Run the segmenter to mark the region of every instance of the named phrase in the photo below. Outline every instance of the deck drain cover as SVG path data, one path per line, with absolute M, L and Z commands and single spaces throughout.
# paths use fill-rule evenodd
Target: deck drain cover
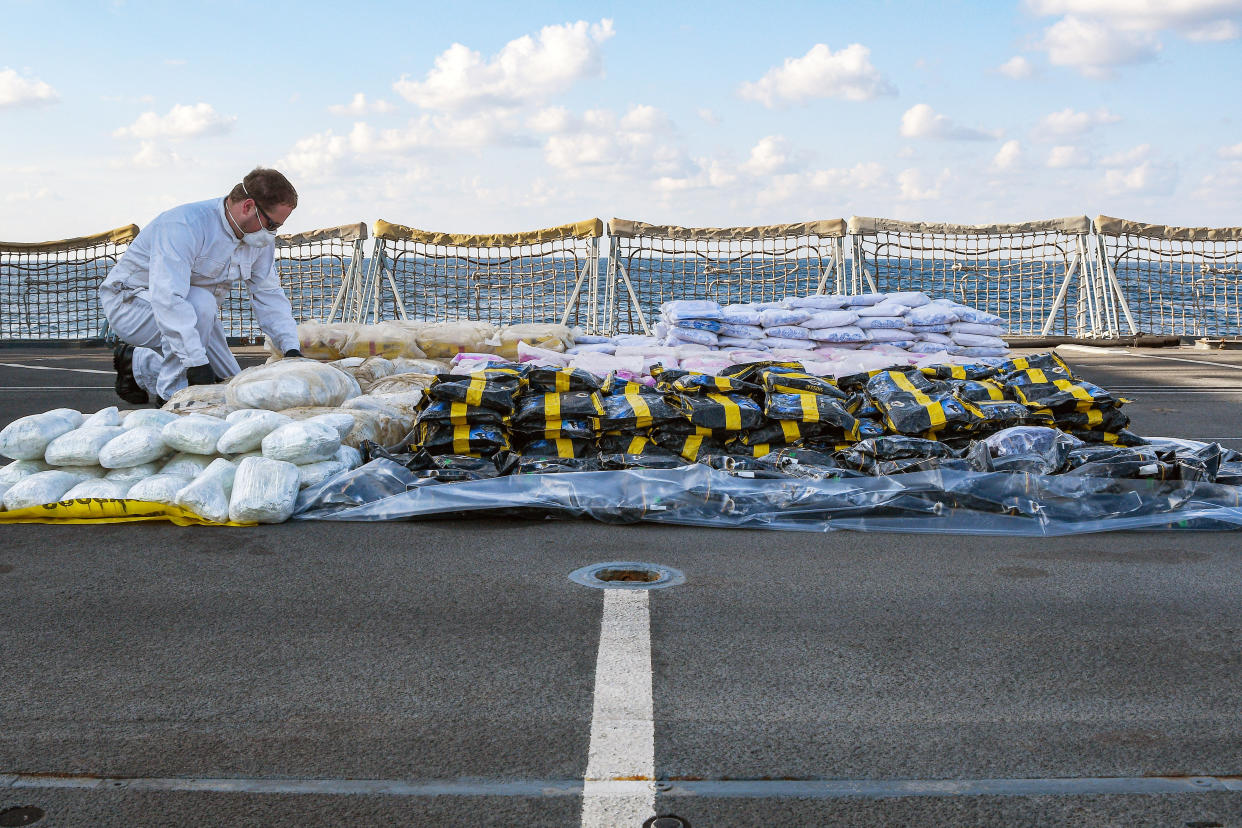
M 589 565 L 569 573 L 569 580 L 588 587 L 607 589 L 654 589 L 672 586 L 684 583 L 685 577 L 681 571 L 663 565 L 630 561 L 616 561 Z
M 689 823 L 682 818 L 672 815 L 661 815 L 650 818 L 643 823 L 643 828 L 690 828 Z
M 7 828 L 11 826 L 22 826 L 31 825 L 41 820 L 45 814 L 42 809 L 33 806 L 11 807 L 0 812 L 0 827 Z

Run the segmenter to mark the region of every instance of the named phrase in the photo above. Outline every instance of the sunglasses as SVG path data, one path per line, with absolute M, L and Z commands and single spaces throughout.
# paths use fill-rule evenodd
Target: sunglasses
M 256 200 L 254 206 L 260 217 L 264 227 L 271 232 L 278 230 L 282 225 L 273 221 L 269 215 L 261 208 Z

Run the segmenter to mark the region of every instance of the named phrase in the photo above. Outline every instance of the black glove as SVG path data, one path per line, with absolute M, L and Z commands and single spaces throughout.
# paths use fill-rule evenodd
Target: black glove
M 286 358 L 302 358 L 303 356 L 302 352 L 298 349 L 295 348 L 285 351 L 283 356 Z
M 219 380 L 208 363 L 200 366 L 192 366 L 187 369 L 186 374 L 189 385 L 204 385 L 217 383 Z

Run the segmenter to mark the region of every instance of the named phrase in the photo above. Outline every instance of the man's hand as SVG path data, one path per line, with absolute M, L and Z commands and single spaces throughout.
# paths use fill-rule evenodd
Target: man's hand
M 302 358 L 303 356 L 302 352 L 297 348 L 285 351 L 283 355 L 286 358 Z
M 186 374 L 189 386 L 216 384 L 219 380 L 208 363 L 200 366 L 192 366 L 187 369 Z

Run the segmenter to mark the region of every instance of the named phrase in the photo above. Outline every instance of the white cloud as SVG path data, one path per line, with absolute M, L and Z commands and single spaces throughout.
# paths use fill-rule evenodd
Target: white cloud
M 541 100 L 564 91 L 580 80 L 601 75 L 603 71 L 601 45 L 615 34 L 611 19 L 604 19 L 592 25 L 584 21 L 544 27 L 535 39 L 528 35 L 509 42 L 495 55 L 487 59 L 460 43 L 455 43 L 435 59 L 434 66 L 420 82 L 404 76 L 392 85 L 394 90 L 405 99 L 423 108 L 451 111 L 515 105 Z
M 526 123 L 528 128 L 537 133 L 554 134 L 563 133 L 575 128 L 575 120 L 569 111 L 563 107 L 549 107 L 539 110 L 528 117 Z
M 1171 193 L 1176 183 L 1176 168 L 1171 165 L 1161 164 L 1151 160 L 1147 160 L 1133 167 L 1108 170 L 1105 174 L 1104 185 L 1111 194 L 1166 194 Z
M 1141 144 L 1127 150 L 1108 155 L 1101 159 L 1101 166 L 1123 166 L 1132 165 L 1148 159 L 1151 155 L 1151 144 Z
M 1042 43 L 1052 64 L 1074 68 L 1086 77 L 1101 78 L 1110 77 L 1114 67 L 1153 61 L 1163 46 L 1152 33 L 1119 29 L 1099 20 L 1068 15 L 1052 25 L 1045 32 Z
M 1022 56 L 1014 56 L 1004 63 L 997 67 L 997 71 L 1006 76 L 1012 79 L 1019 80 L 1028 78 L 1032 76 L 1034 72 L 1034 67 L 1028 59 Z
M 888 171 L 878 162 L 860 162 L 849 168 L 837 168 L 812 171 L 807 177 L 812 187 L 822 190 L 837 190 L 850 193 L 855 193 L 873 190 L 886 185 L 889 178 Z
M 1051 113 L 1043 117 L 1039 123 L 1037 131 L 1044 136 L 1053 137 L 1077 136 L 1086 133 L 1095 127 L 1119 122 L 1121 118 L 1103 107 L 1093 112 L 1080 112 L 1070 108 L 1059 111 Z
M 763 138 L 752 148 L 748 160 L 742 165 L 744 170 L 754 175 L 767 176 L 789 172 L 794 168 L 795 163 L 794 152 L 788 140 L 780 135 L 771 135 Z
M 696 114 L 702 121 L 713 126 L 720 124 L 720 118 L 714 111 L 708 108 L 699 108 Z
M 130 137 L 149 140 L 161 138 L 182 139 L 226 133 L 232 129 L 236 122 L 236 116 L 224 116 L 216 112 L 210 104 L 201 102 L 194 105 L 174 105 L 166 115 L 160 116 L 151 111 L 141 114 L 132 125 L 115 130 L 113 135 L 117 137 Z
M 23 77 L 14 69 L 6 68 L 0 71 L 0 107 L 34 106 L 56 102 L 59 98 L 58 93 L 47 83 L 34 77 Z
M 757 101 L 769 107 L 788 102 L 798 103 L 817 98 L 836 98 L 854 101 L 862 101 L 896 93 L 895 87 L 870 63 L 870 50 L 860 44 L 852 44 L 834 53 L 823 43 L 815 44 L 803 57 L 786 59 L 781 67 L 773 67 L 758 81 L 742 83 L 738 91 L 742 98 Z
M 905 201 L 913 201 L 932 200 L 941 198 L 944 184 L 949 181 L 951 174 L 948 169 L 944 169 L 934 181 L 929 181 L 923 172 L 914 168 L 908 168 L 901 171 L 897 177 L 899 188 L 899 199 Z
M 903 114 L 900 129 L 900 136 L 908 138 L 921 138 L 941 140 L 990 140 L 996 138 L 994 134 L 958 125 L 949 117 L 936 113 L 929 104 L 917 104 L 909 109 Z
M 994 169 L 1001 170 L 1005 170 L 1013 168 L 1021 158 L 1021 146 L 1019 140 L 1009 140 L 1003 144 L 992 160 L 991 165 Z
M 570 131 L 549 136 L 544 145 L 544 156 L 547 164 L 569 178 L 598 178 L 606 180 L 647 181 L 660 178 L 679 179 L 692 176 L 698 168 L 675 142 L 671 123 L 661 110 L 647 106 L 635 106 L 620 117 L 609 110 L 593 110 L 586 112 Z
M 1052 147 L 1045 165 L 1050 168 L 1076 168 L 1085 167 L 1089 162 L 1089 156 L 1080 147 L 1073 145 L 1061 145 Z
M 1221 147 L 1218 151 L 1219 157 L 1229 159 L 1242 159 L 1242 142 L 1231 146 Z
M 178 154 L 162 148 L 152 141 L 142 141 L 139 150 L 130 160 L 130 165 L 141 168 L 154 169 L 180 164 L 182 160 Z
M 387 114 L 395 111 L 396 107 L 392 104 L 382 99 L 372 102 L 368 102 L 364 93 L 355 93 L 349 104 L 339 105 L 329 105 L 328 110 L 331 114 L 344 116 L 361 117 L 369 113 Z
M 1237 38 L 1239 34 L 1239 24 L 1242 20 L 1242 3 L 1237 0 L 1030 0 L 1030 6 L 1038 13 L 1046 15 L 1077 15 L 1096 18 L 1122 30 L 1153 32 L 1172 30 L 1192 40 L 1224 40 Z

